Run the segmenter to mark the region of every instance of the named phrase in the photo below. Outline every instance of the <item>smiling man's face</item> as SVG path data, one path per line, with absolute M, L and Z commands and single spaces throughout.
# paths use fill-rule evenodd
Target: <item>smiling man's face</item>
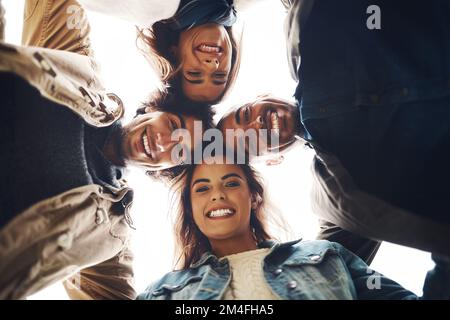
M 169 168 L 178 165 L 187 155 L 183 152 L 191 152 L 194 141 L 194 121 L 200 121 L 193 117 L 177 115 L 173 113 L 156 111 L 144 114 L 135 118 L 123 128 L 122 149 L 122 153 L 127 164 L 142 166 L 149 170 L 159 170 Z M 178 129 L 185 129 L 190 133 L 191 141 L 172 141 L 172 132 Z M 174 160 L 172 156 L 172 151 L 175 146 L 181 143 L 183 148 Z
M 244 105 L 231 112 L 222 118 L 219 124 L 219 128 L 226 137 L 226 129 L 241 129 L 245 131 L 249 129 L 255 129 L 258 135 L 258 155 L 262 155 L 264 150 L 269 150 L 279 147 L 281 150 L 295 141 L 295 136 L 298 132 L 299 124 L 298 108 L 293 104 L 287 101 L 271 97 L 264 97 L 254 102 Z M 274 145 L 275 143 L 271 138 L 271 134 L 278 137 L 278 146 Z M 261 129 L 267 129 L 267 139 L 265 134 L 259 134 Z M 248 151 L 247 141 L 246 150 Z

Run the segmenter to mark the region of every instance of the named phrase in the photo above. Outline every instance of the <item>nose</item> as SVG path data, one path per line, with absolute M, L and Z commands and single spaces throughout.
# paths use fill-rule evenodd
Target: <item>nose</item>
M 158 133 L 157 132 L 156 137 L 157 135 L 155 143 L 156 145 L 157 151 L 162 152 L 164 152 L 171 149 L 171 147 L 175 145 L 178 142 L 176 141 L 172 141 L 171 139 L 171 135 L 169 134 L 164 134 Z
M 219 65 L 219 60 L 216 58 L 206 58 L 205 60 L 204 58 L 204 63 L 207 68 L 211 71 L 214 71 L 218 69 Z
M 214 202 L 218 200 L 225 200 L 226 196 L 224 192 L 223 192 L 221 188 L 217 188 L 213 193 L 212 191 L 211 200 Z

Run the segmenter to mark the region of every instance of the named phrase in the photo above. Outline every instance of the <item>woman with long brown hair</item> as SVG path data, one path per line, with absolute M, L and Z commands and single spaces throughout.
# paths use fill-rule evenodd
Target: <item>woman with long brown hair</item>
M 175 299 L 193 299 L 198 300 L 221 299 L 230 300 L 249 299 L 253 300 L 266 299 L 416 299 L 416 296 L 393 281 L 371 270 L 362 260 L 338 244 L 326 241 L 295 241 L 280 243 L 273 241 L 269 233 L 266 217 L 264 189 L 253 169 L 245 164 L 202 164 L 189 166 L 177 180 L 176 189 L 180 196 L 180 205 L 175 229 L 178 247 L 178 269 L 167 274 L 147 288 L 138 298 L 166 300 Z M 450 269 L 449 264 L 439 260 L 439 265 L 430 273 L 425 282 L 424 298 L 444 298 L 450 287 L 446 278 Z M 439 293 L 436 289 L 436 284 L 440 284 Z
M 229 91 L 237 76 L 240 63 L 240 36 L 235 35 L 236 9 L 243 10 L 256 0 L 134 0 L 125 3 L 108 0 L 80 0 L 86 8 L 125 19 L 138 26 L 138 46 L 151 64 L 157 75 L 162 82 L 162 86 L 166 93 L 180 95 L 191 101 L 205 103 L 209 105 L 220 102 Z

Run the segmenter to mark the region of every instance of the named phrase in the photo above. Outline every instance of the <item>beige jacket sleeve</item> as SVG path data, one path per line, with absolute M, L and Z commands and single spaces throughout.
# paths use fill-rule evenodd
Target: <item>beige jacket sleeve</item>
M 22 44 L 26 46 L 34 46 L 67 51 L 89 56 L 93 55 L 89 38 L 90 28 L 86 14 L 82 6 L 75 0 L 25 0 L 23 32 L 22 35 Z
M 6 25 L 5 16 L 5 11 L 2 5 L 2 1 L 0 0 L 0 41 L 4 40 L 5 38 L 5 23 Z
M 108 260 L 96 265 L 84 269 L 64 282 L 64 286 L 70 298 L 76 300 L 120 300 L 135 299 L 136 295 L 134 288 L 134 277 L 132 265 L 133 261 L 133 254 L 127 245 L 119 254 Z

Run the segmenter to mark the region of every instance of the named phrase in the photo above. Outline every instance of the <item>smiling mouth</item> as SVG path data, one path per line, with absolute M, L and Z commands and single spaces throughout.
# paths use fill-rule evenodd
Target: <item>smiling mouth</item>
M 209 218 L 213 218 L 226 217 L 234 215 L 237 212 L 233 209 L 227 208 L 223 209 L 220 209 L 212 210 L 206 213 L 206 216 Z
M 207 44 L 202 44 L 196 47 L 197 50 L 204 53 L 215 54 L 219 54 L 223 52 L 223 48 L 219 46 L 215 45 Z
M 147 130 L 144 130 L 143 134 L 142 135 L 142 143 L 144 147 L 144 151 L 147 156 L 151 159 L 155 158 L 154 157 L 153 154 L 149 145 L 149 139 L 147 134 Z
M 275 130 L 275 133 L 279 134 L 280 130 L 281 124 L 282 119 L 281 119 L 276 111 L 268 111 L 265 117 L 265 120 L 267 129 L 271 130 Z

